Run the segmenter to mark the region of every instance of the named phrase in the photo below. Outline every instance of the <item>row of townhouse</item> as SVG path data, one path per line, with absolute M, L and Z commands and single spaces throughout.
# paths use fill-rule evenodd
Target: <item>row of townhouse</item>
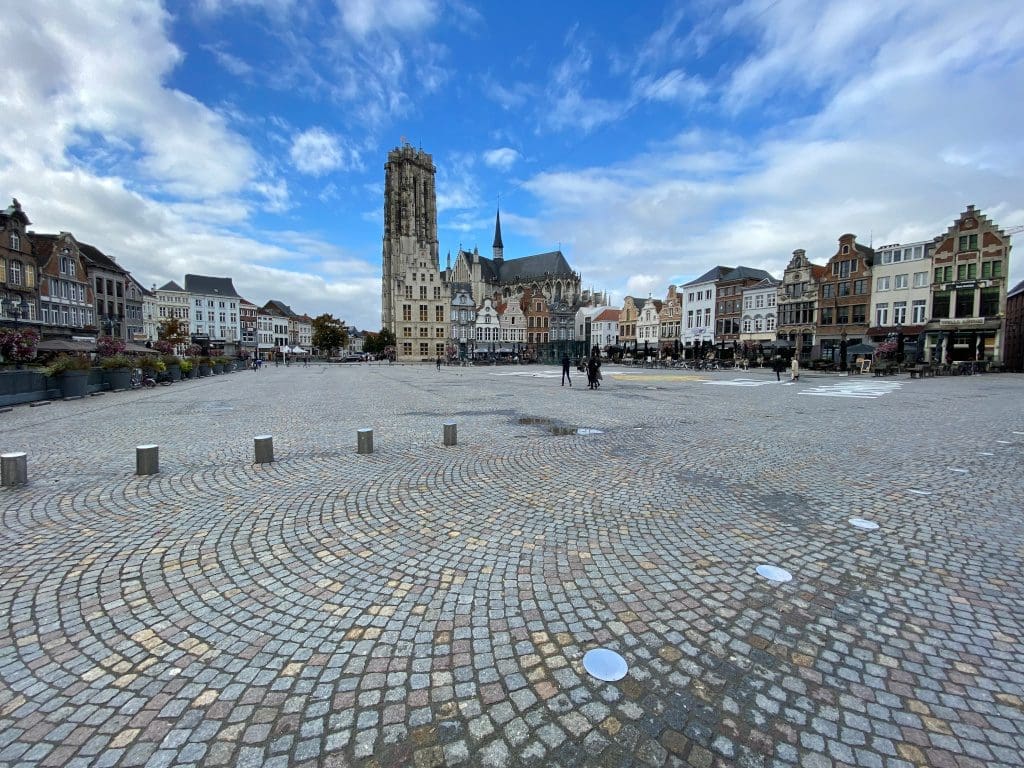
M 577 320 L 577 332 L 600 334 L 602 350 L 614 347 L 635 354 L 677 354 L 717 347 L 721 353 L 753 355 L 782 350 L 806 360 L 822 358 L 838 361 L 842 350 L 898 338 L 907 353 L 923 360 L 1006 360 L 1005 344 L 1010 236 L 1018 227 L 1005 232 L 973 206 L 968 206 L 945 232 L 927 241 L 871 247 L 858 242 L 852 233 L 839 237 L 836 250 L 824 264 L 813 264 L 802 249 L 795 250 L 780 282 L 765 271 L 748 267 L 716 266 L 681 287 L 670 286 L 665 299 L 626 297 L 621 308 L 596 308 Z M 1024 335 L 1016 326 L 1009 334 Z
M 239 296 L 229 278 L 186 274 L 183 287 L 174 281 L 148 291 L 124 266 L 95 246 L 78 241 L 70 231 L 53 234 L 30 232 L 31 222 L 17 199 L 0 213 L 0 321 L 7 327 L 36 329 L 44 341 L 65 340 L 91 341 L 102 333 L 139 346 L 158 340 L 161 324 L 177 318 L 180 329 L 195 343 L 214 353 L 271 356 L 284 348 L 310 350 L 312 342 L 312 319 L 296 312 L 282 302 L 271 300 L 261 308 Z
M 235 289 L 231 278 L 186 274 L 183 286 L 173 281 L 147 292 L 143 302 L 145 341 L 153 341 L 159 337 L 161 325 L 173 319 L 177 321 L 181 330 L 188 335 L 192 343 L 217 353 L 271 359 L 280 354 L 306 354 L 312 350 L 312 319 L 307 315 L 296 313 L 290 306 L 278 300 L 270 300 L 262 308 L 240 296 Z

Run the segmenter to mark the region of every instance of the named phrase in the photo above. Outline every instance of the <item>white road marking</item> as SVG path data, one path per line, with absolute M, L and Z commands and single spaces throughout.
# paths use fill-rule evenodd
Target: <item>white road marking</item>
M 803 390 L 798 394 L 805 395 L 867 399 L 874 399 L 898 390 L 903 386 L 898 382 L 843 382 L 836 384 L 819 386 L 808 390 Z

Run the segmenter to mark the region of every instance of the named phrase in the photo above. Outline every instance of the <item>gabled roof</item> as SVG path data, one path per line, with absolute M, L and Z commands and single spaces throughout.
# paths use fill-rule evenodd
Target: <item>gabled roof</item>
M 185 274 L 185 292 L 208 295 L 219 295 L 229 297 L 241 298 L 234 288 L 232 278 Z
M 500 262 L 463 250 L 468 262 L 478 261 L 481 266 L 481 276 L 488 283 L 508 283 L 518 281 L 528 281 L 549 276 L 555 277 L 559 276 L 570 277 L 574 274 L 560 250 L 511 259 L 504 259 Z
M 748 286 L 743 290 L 748 291 L 769 288 L 773 288 L 780 285 L 782 282 L 770 276 L 764 279 L 763 279 L 755 285 Z
M 184 289 L 173 280 L 168 282 L 163 286 L 158 289 L 158 291 L 179 292 L 184 292 Z
M 660 313 L 664 305 L 664 302 L 658 299 L 648 298 L 644 303 L 645 306 L 648 302 L 649 303 L 653 304 L 656 311 Z
M 766 271 L 743 266 L 739 266 L 726 274 L 720 279 L 723 282 L 735 280 L 752 279 L 760 280 L 771 279 L 771 275 Z
M 712 268 L 696 279 L 684 284 L 682 287 L 686 287 L 702 283 L 713 282 L 722 279 L 724 275 L 732 271 L 735 268 L 718 265 Z
M 593 319 L 595 321 L 618 321 L 621 309 L 610 308 L 604 310 Z
M 1022 281 L 1007 292 L 1007 298 L 1013 297 L 1020 293 L 1024 292 L 1024 281 Z
M 298 316 L 288 305 L 278 300 L 270 300 L 264 305 L 263 309 L 271 310 L 281 316 L 289 318 L 297 318 Z
M 89 244 L 80 242 L 79 245 L 79 250 L 88 265 L 122 274 L 126 274 L 126 270 L 119 266 L 114 260 L 103 253 L 97 248 Z

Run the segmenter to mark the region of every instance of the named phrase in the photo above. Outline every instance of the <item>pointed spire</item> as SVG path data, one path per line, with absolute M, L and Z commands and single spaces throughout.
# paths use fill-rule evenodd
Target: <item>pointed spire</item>
M 500 208 L 496 214 L 496 221 L 494 241 L 492 247 L 497 248 L 503 248 L 503 245 L 501 233 L 500 218 Z
M 500 209 L 498 209 L 496 215 L 495 235 L 492 250 L 492 254 L 494 261 L 501 263 L 503 260 L 503 244 L 501 235 L 500 220 Z

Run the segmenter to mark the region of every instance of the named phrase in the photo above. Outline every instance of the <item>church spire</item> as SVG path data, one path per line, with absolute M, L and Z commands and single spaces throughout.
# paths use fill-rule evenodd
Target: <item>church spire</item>
M 492 247 L 493 259 L 496 261 L 503 261 L 503 246 L 500 223 L 500 209 L 498 209 L 496 215 L 495 235 Z

